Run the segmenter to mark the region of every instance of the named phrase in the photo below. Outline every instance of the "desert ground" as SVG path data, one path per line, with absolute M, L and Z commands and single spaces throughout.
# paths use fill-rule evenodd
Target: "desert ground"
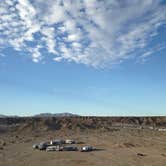
M 140 125 L 135 126 L 134 124 L 130 123 L 130 125 L 115 125 L 108 123 L 104 123 L 96 124 L 99 128 L 91 128 L 87 125 L 95 122 L 88 119 L 88 122 L 85 123 L 81 122 L 82 126 L 80 129 L 80 122 L 77 128 L 70 128 L 71 122 L 74 126 L 77 120 L 70 120 L 70 124 L 63 120 L 63 128 L 52 128 L 48 128 L 49 120 L 44 121 L 40 122 L 33 124 L 33 128 L 29 121 L 25 126 L 25 122 L 17 124 L 12 123 L 8 121 L 9 124 L 1 123 L 0 138 L 0 166 L 67 166 L 93 166 L 91 165 L 98 166 L 166 166 L 166 131 L 159 131 L 152 127 L 140 127 Z M 53 139 L 61 139 L 73 139 L 81 143 L 75 146 L 80 147 L 86 145 L 91 145 L 97 148 L 97 150 L 90 152 L 69 152 L 65 151 L 59 152 L 50 152 L 35 150 L 32 147 L 33 144 L 43 141 L 47 141 Z M 108 128 L 104 127 L 109 124 Z M 38 123 L 41 125 L 38 127 Z

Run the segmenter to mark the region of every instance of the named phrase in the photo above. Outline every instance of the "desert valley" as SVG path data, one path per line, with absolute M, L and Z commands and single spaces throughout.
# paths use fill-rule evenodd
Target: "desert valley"
M 141 166 L 165 166 L 166 160 L 166 118 L 164 117 L 83 117 L 76 116 L 72 117 L 29 117 L 25 118 L 15 117 L 6 117 L 0 118 L 0 166 L 11 166 L 15 165 L 20 166 L 67 166 L 78 166 L 76 165 L 85 166 L 134 166 L 132 165 Z M 93 151 L 83 153 L 79 151 L 58 151 L 48 152 L 41 150 L 33 150 L 32 145 L 38 142 L 56 139 L 61 139 L 59 138 L 68 139 L 73 139 L 80 143 L 75 145 L 79 148 L 86 145 L 94 146 L 97 149 Z

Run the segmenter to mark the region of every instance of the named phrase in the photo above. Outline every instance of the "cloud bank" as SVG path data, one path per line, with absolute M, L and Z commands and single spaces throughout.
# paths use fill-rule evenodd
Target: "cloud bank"
M 121 63 L 127 59 L 144 59 L 155 52 L 165 48 L 166 44 L 163 41 L 157 42 L 157 45 L 153 45 L 155 38 L 160 35 L 160 29 L 166 25 L 166 5 L 160 0 L 122 0 L 71 0 L 0 0 L 0 47 L 1 51 L 8 47 L 13 47 L 16 51 L 27 54 L 31 57 L 34 62 L 41 62 L 49 56 L 55 61 L 59 62 L 63 61 L 74 62 L 96 67 L 103 67 L 110 66 Z

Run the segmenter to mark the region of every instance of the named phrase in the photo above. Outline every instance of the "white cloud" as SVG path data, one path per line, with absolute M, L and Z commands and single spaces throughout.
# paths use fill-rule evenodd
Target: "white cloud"
M 138 62 L 139 62 L 143 63 L 147 61 L 147 57 L 148 59 L 149 57 L 157 52 L 159 52 L 165 49 L 166 47 L 166 42 L 162 42 L 164 43 L 157 44 L 155 47 L 151 48 L 145 52 L 139 57 Z
M 64 21 L 65 17 L 66 17 L 65 14 L 64 8 L 56 4 L 56 3 L 55 1 L 55 5 L 53 1 L 51 5 L 50 3 L 50 7 L 47 12 L 49 12 L 43 16 L 43 21 L 47 23 L 48 24 L 52 24 L 57 23 L 63 21 Z
M 67 31 L 74 32 L 77 30 L 76 27 L 76 23 L 73 19 L 69 19 L 64 22 L 64 27 L 65 27 Z
M 40 50 L 42 47 L 41 45 L 38 45 L 34 48 L 29 48 L 28 51 L 32 53 L 31 54 L 33 62 L 38 63 L 42 58 L 42 56 Z
M 0 3 L 0 46 L 1 50 L 6 47 L 10 46 L 19 52 L 23 52 L 30 54 L 34 62 L 38 62 L 45 58 L 44 51 L 54 55 L 53 60 L 60 62 L 61 60 L 69 61 L 73 61 L 77 63 L 81 63 L 95 67 L 102 67 L 111 66 L 114 64 L 122 63 L 125 59 L 133 58 L 137 59 L 146 58 L 160 50 L 155 46 L 161 44 L 159 40 L 155 45 L 152 39 L 156 39 L 162 33 L 161 28 L 166 22 L 166 5 L 159 0 L 134 0 L 130 1 L 126 0 L 122 1 L 112 0 L 113 1 L 105 0 L 101 1 L 97 0 L 46 0 L 37 0 L 33 1 L 27 0 L 2 0 Z M 162 44 L 162 49 L 166 49 L 166 46 Z
M 76 34 L 70 34 L 70 36 L 69 34 L 67 38 L 69 42 L 70 41 L 76 41 L 80 40 L 81 36 L 80 38 L 80 35 Z
M 81 44 L 77 42 L 73 42 L 72 45 L 72 47 L 76 49 L 80 49 L 81 48 Z
M 45 27 L 40 30 L 40 31 L 44 36 L 42 39 L 44 40 L 47 46 L 48 52 L 50 53 L 57 54 L 56 49 L 55 51 L 56 41 L 54 38 L 55 38 L 55 31 L 53 27 Z

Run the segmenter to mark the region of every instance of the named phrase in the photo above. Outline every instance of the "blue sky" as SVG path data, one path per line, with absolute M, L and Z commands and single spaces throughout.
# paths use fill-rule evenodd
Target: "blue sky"
M 0 101 L 0 114 L 15 115 L 31 115 L 44 112 L 58 113 L 59 112 L 69 112 L 84 115 L 124 116 L 157 115 L 166 115 L 166 77 L 165 73 L 166 69 L 166 6 L 165 1 L 157 0 L 141 0 L 125 1 L 105 0 L 101 1 L 95 0 L 90 1 L 88 0 L 65 1 L 61 0 L 38 0 L 34 1 L 28 0 L 2 0 L 0 3 Z

